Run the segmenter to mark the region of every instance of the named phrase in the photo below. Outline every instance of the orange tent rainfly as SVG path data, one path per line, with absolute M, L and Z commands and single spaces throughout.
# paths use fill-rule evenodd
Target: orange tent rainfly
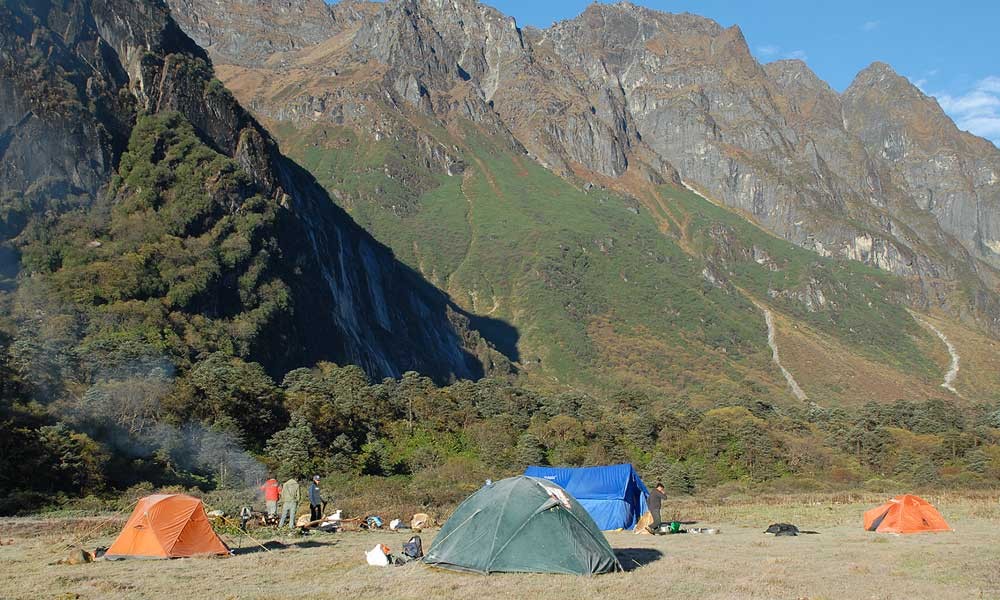
M 208 520 L 201 500 L 183 494 L 156 494 L 140 499 L 122 531 L 106 553 L 106 558 L 175 558 L 209 554 L 228 555 L 230 550 L 215 533 Z
M 907 494 L 898 496 L 878 507 L 869 510 L 864 513 L 864 530 L 884 533 L 914 533 L 952 531 L 940 513 L 927 501 L 917 496 Z

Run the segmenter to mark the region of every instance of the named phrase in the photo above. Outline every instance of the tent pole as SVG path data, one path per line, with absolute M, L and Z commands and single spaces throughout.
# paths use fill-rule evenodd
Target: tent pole
M 66 544 L 62 549 L 70 548 L 78 546 L 90 536 L 112 520 L 128 511 L 132 510 L 138 502 L 140 500 L 136 500 L 128 506 L 117 511 L 102 521 L 98 523 L 98 525 L 82 534 L 72 539 L 70 543 Z
M 241 528 L 237 526 L 237 530 L 241 532 L 240 533 L 248 538 L 258 546 L 268 552 L 271 552 L 271 549 L 267 548 L 265 545 L 245 531 Z M 228 517 L 221 517 L 226 524 L 233 524 Z

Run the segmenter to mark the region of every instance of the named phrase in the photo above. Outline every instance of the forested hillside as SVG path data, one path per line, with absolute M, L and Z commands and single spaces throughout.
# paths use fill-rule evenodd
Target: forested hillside
M 0 323 L 5 367 L 12 372 L 2 391 L 13 451 L 2 456 L 11 476 L 11 507 L 40 505 L 20 502 L 20 490 L 51 501 L 51 492 L 111 491 L 143 478 L 161 481 L 179 478 L 211 486 L 252 479 L 261 469 L 247 451 L 261 451 L 267 439 L 288 421 L 281 399 L 270 393 L 270 378 L 323 359 L 358 364 L 372 377 L 395 376 L 414 368 L 440 382 L 510 371 L 509 364 L 472 329 L 464 312 L 402 263 L 333 204 L 311 177 L 279 153 L 273 141 L 216 78 L 204 53 L 177 27 L 162 1 L 21 1 L 0 5 L 0 90 L 6 100 L 0 110 L 0 248 Z M 200 467 L 221 462 L 230 466 L 222 479 L 204 479 Z

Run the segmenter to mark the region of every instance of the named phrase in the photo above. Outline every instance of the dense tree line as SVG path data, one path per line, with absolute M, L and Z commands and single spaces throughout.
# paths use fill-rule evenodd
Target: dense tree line
M 454 501 L 447 486 L 515 473 L 530 464 L 581 465 L 633 462 L 647 479 L 663 481 L 674 493 L 690 493 L 733 481 L 806 490 L 858 486 L 875 479 L 903 487 L 993 485 L 1000 476 L 1000 406 L 956 406 L 939 400 L 868 404 L 856 409 L 777 405 L 743 399 L 720 399 L 716 405 L 702 406 L 625 390 L 600 398 L 579 392 L 537 393 L 505 380 L 460 381 L 441 387 L 413 372 L 372 384 L 358 367 L 321 363 L 314 368 L 293 370 L 276 383 L 258 365 L 221 353 L 208 354 L 179 376 L 157 364 L 96 379 L 89 385 L 53 398 L 41 393 L 41 383 L 23 375 L 9 337 L 0 337 L 0 483 L 5 491 L 4 512 L 33 509 L 79 495 L 110 495 L 140 482 L 216 488 L 251 483 L 267 468 L 282 477 L 337 473 L 344 477 L 403 477 L 422 484 L 429 503 Z

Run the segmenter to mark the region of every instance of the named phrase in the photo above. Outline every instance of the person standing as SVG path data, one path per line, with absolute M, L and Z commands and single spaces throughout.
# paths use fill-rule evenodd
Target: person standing
M 312 483 L 308 489 L 308 497 L 310 504 L 310 509 L 311 521 L 319 521 L 322 517 L 322 505 L 323 501 L 320 488 L 320 475 L 313 475 Z
M 273 517 L 277 515 L 277 505 L 281 488 L 278 482 L 273 475 L 269 475 L 269 477 L 261 487 L 264 494 L 267 513 L 269 517 Z
M 650 491 L 647 500 L 647 505 L 652 518 L 652 523 L 646 528 L 649 532 L 654 534 L 658 533 L 661 523 L 661 510 L 662 502 L 666 497 L 664 491 L 665 489 L 662 483 L 657 483 L 654 489 Z
M 282 485 L 280 499 L 282 502 L 282 508 L 281 517 L 279 523 L 279 528 L 284 526 L 285 519 L 288 518 L 289 528 L 294 529 L 295 525 L 297 506 L 300 501 L 300 488 L 299 484 L 295 478 L 291 478 Z

